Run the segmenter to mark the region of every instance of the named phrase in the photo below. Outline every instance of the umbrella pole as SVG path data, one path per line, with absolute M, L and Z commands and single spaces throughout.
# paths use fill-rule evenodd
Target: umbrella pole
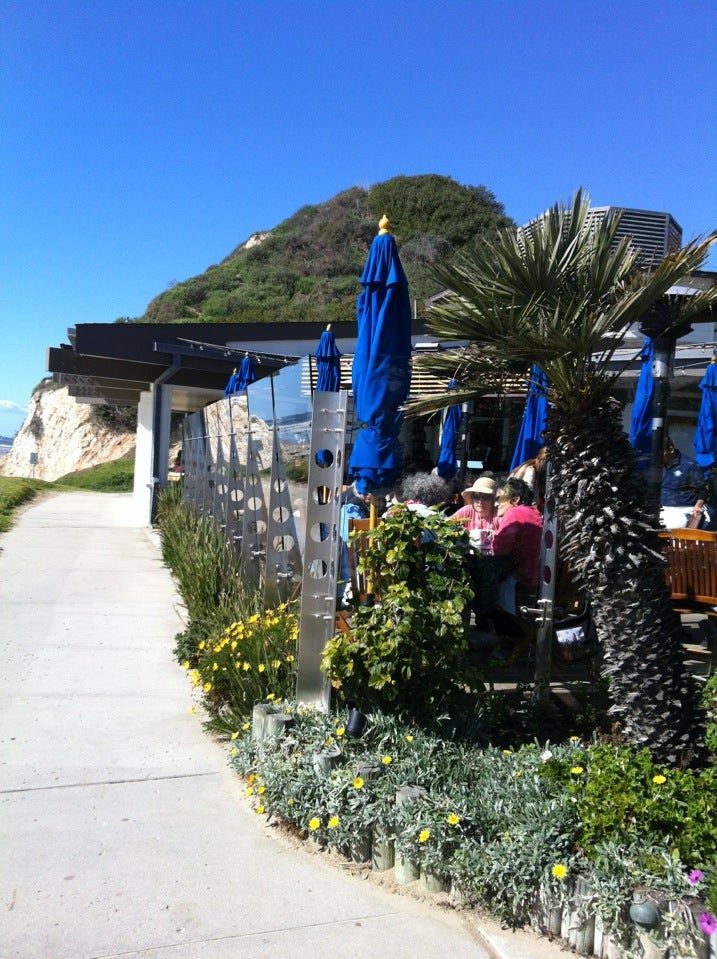
M 376 528 L 378 524 L 377 505 L 377 497 L 371 493 L 369 504 L 369 527 L 371 530 Z M 373 605 L 374 587 L 373 576 L 368 577 L 366 586 L 367 592 L 366 605 Z
M 370 499 L 369 511 L 370 527 L 372 529 L 376 528 L 378 523 L 377 510 L 377 499 L 375 495 L 371 494 Z

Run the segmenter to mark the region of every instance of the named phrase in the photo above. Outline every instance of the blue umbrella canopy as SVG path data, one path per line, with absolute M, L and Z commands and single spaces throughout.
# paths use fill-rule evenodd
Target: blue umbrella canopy
M 696 431 L 693 443 L 697 462 L 705 469 L 712 467 L 717 463 L 717 357 L 713 356 L 704 376 L 699 385 L 703 392 L 698 417 Z
M 447 409 L 444 417 L 439 456 L 436 469 L 439 476 L 445 479 L 452 479 L 457 474 L 456 444 L 458 439 L 462 415 L 461 405 L 454 404 Z M 450 380 L 449 385 L 449 390 L 455 388 L 455 380 Z
M 390 491 L 399 476 L 404 462 L 398 438 L 403 420 L 402 408 L 410 391 L 411 313 L 408 285 L 394 237 L 390 234 L 388 219 L 384 216 L 379 223 L 379 233 L 373 240 L 361 278 L 362 290 L 357 303 L 358 334 L 352 376 L 355 411 L 360 426 L 349 461 L 348 472 L 360 493 L 376 494 Z
M 654 380 L 652 374 L 652 366 L 654 347 L 652 339 L 647 338 L 640 355 L 642 363 L 641 370 L 637 385 L 633 406 L 630 429 L 630 443 L 638 454 L 638 465 L 644 469 L 649 465 L 651 454 L 652 432 L 652 404 L 654 389 Z
M 317 372 L 316 391 L 337 392 L 340 386 L 340 353 L 336 345 L 334 336 L 329 325 L 321 335 L 319 345 L 314 355 L 316 360 Z
M 234 371 L 228 382 L 224 392 L 225 397 L 230 396 L 247 388 L 247 386 L 256 381 L 256 375 L 254 371 L 253 364 L 251 357 L 247 354 L 242 360 L 239 369 Z
M 511 472 L 527 460 L 533 459 L 544 445 L 542 434 L 546 424 L 548 409 L 548 400 L 547 396 L 548 382 L 547 376 L 537 365 L 533 365 L 530 378 L 526 404 L 510 468 Z

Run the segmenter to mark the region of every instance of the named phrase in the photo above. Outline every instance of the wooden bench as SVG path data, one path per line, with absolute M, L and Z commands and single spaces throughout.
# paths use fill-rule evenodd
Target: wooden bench
M 667 582 L 670 587 L 674 610 L 680 613 L 698 612 L 712 617 L 717 617 L 717 532 L 713 532 L 683 528 L 660 532 L 659 537 L 665 541 L 665 552 L 668 563 L 665 573 Z

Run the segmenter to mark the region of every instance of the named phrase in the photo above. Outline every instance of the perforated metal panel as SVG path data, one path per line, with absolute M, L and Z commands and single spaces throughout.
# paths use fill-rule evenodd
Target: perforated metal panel
M 243 474 L 243 468 L 240 462 L 235 438 L 233 433 L 230 438 L 230 447 L 227 482 L 227 491 L 226 536 L 227 542 L 234 545 L 236 549 L 240 552 L 242 537 L 245 492 Z
M 264 602 L 266 609 L 280 602 L 284 602 L 296 596 L 300 586 L 302 573 L 301 556 L 291 494 L 284 466 L 281 446 L 275 423 L 273 432 L 272 461 L 268 517 Z
M 543 533 L 540 556 L 540 575 L 538 593 L 538 608 L 540 609 L 536 645 L 535 680 L 535 693 L 537 700 L 545 702 L 549 696 L 551 665 L 551 655 L 554 615 L 555 582 L 557 565 L 558 531 L 558 522 L 557 507 L 552 493 L 551 464 L 547 463 L 545 505 L 543 519 Z
M 248 581 L 259 582 L 266 556 L 267 510 L 261 478 L 257 443 L 252 437 L 251 426 L 249 426 L 247 449 L 247 457 L 241 551 L 241 560 L 242 574 Z
M 308 487 L 307 518 L 298 653 L 297 699 L 329 708 L 330 686 L 320 668 L 322 651 L 326 643 L 335 634 L 336 600 L 338 564 L 338 540 L 342 485 L 347 403 L 347 391 L 343 390 L 336 393 L 316 392 L 314 396 Z
M 216 459 L 214 477 L 215 483 L 214 492 L 213 515 L 217 524 L 223 529 L 226 529 L 227 500 L 228 489 L 227 478 L 228 471 L 223 449 L 222 438 L 218 435 L 217 440 Z

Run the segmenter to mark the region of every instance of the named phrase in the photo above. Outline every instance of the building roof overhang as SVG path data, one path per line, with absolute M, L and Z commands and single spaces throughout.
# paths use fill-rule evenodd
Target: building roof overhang
M 149 391 L 154 383 L 164 383 L 172 388 L 172 409 L 183 412 L 193 412 L 222 397 L 230 376 L 246 354 L 251 356 L 257 380 L 273 375 L 316 349 L 326 324 L 319 322 L 300 323 L 194 324 L 97 323 L 79 324 L 68 331 L 68 343 L 48 349 L 46 367 L 58 384 L 65 385 L 78 401 L 119 405 L 137 405 L 142 392 Z M 353 321 L 331 324 L 339 349 L 352 353 L 356 342 L 357 324 Z M 414 320 L 413 337 L 420 337 L 425 330 L 422 321 Z

